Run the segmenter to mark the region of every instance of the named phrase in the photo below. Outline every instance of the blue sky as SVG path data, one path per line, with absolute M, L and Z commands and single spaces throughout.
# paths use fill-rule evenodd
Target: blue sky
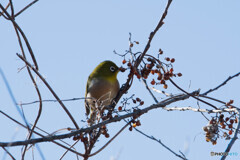
M 138 0 L 129 1 L 125 0 L 121 1 L 58 1 L 54 0 L 50 1 L 39 0 L 36 4 L 19 16 L 16 20 L 25 33 L 29 40 L 39 65 L 39 70 L 56 92 L 62 99 L 78 97 L 84 97 L 87 78 L 96 65 L 104 60 L 113 60 L 117 65 L 121 65 L 122 58 L 112 53 L 114 49 L 119 53 L 124 53 L 128 46 L 129 31 L 132 33 L 132 39 L 140 42 L 139 46 L 134 46 L 134 51 L 143 51 L 150 32 L 155 28 L 165 7 L 166 1 L 150 1 Z M 187 0 L 183 1 L 173 1 L 164 24 L 153 40 L 149 54 L 156 55 L 160 47 L 164 52 L 162 59 L 166 56 L 175 58 L 174 68 L 176 72 L 181 72 L 184 76 L 173 80 L 179 85 L 189 92 L 200 88 L 203 92 L 218 85 L 229 76 L 239 72 L 240 68 L 240 44 L 240 23 L 239 18 L 240 12 L 239 8 L 240 2 L 236 0 L 231 1 L 213 0 L 192 1 Z M 140 120 L 142 125 L 139 129 L 162 140 L 167 146 L 177 152 L 181 150 L 190 159 L 219 159 L 219 157 L 210 157 L 210 151 L 223 152 L 229 142 L 219 138 L 218 144 L 214 146 L 206 142 L 202 128 L 207 122 L 201 114 L 193 112 L 169 112 L 159 109 L 142 116 Z M 11 23 L 0 17 L 0 49 L 0 67 L 4 72 L 18 102 L 28 102 L 37 100 L 37 95 L 25 69 L 18 73 L 18 69 L 25 65 L 16 55 L 20 51 L 15 33 Z M 146 138 L 136 132 L 130 132 L 126 129 L 120 136 L 103 151 L 91 159 L 109 159 L 118 157 L 118 160 L 149 159 L 177 159 L 174 155 L 157 143 Z M 43 110 L 38 126 L 51 133 L 61 128 L 74 127 L 62 108 L 56 103 L 44 103 Z M 4 117 L 0 115 L 0 123 L 2 130 L 0 134 L 0 141 L 23 140 L 28 132 Z M 224 101 L 235 100 L 234 105 L 239 106 L 239 77 L 230 81 L 226 86 L 209 95 Z M 0 92 L 1 110 L 22 121 L 12 102 L 2 79 L 0 79 Z M 134 94 L 145 101 L 144 108 L 154 103 L 152 99 L 141 82 L 135 80 L 133 85 L 126 97 Z M 84 101 L 74 101 L 65 103 L 68 108 L 80 126 L 86 126 L 80 121 L 85 119 Z M 51 143 L 42 143 L 40 146 L 47 159 L 58 159 L 63 154 L 64 150 Z M 36 116 L 38 105 L 23 106 L 27 119 L 32 122 Z M 198 107 L 195 100 L 189 100 L 173 104 L 168 107 L 188 107 L 186 106 Z M 41 81 L 37 78 L 43 99 L 54 99 Z M 111 137 L 123 126 L 124 122 L 109 125 L 109 132 Z M 31 1 L 13 1 L 16 10 L 21 9 Z M 169 85 L 167 92 L 175 94 L 182 93 L 173 86 Z M 126 81 L 127 73 L 117 75 L 121 85 Z M 240 144 L 238 139 L 231 151 L 238 152 L 238 159 L 240 155 L 239 149 Z M 20 147 L 9 148 L 12 154 L 20 156 Z M 107 140 L 102 137 L 96 147 L 101 147 Z M 76 158 L 71 154 L 67 154 L 65 159 Z M 164 95 L 156 94 L 157 98 L 162 99 Z M 83 152 L 82 144 L 76 147 Z M 205 104 L 201 104 L 201 108 L 209 108 Z M 39 155 L 36 150 L 35 158 L 40 159 Z M 31 150 L 26 156 L 31 159 Z M 0 150 L 0 158 L 4 151 Z M 236 157 L 228 157 L 228 159 L 236 159 Z M 6 4 L 6 0 L 1 3 Z M 71 140 L 66 140 L 71 144 Z

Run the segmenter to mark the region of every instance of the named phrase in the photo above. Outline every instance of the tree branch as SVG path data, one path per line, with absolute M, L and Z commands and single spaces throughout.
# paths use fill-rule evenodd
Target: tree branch
M 150 106 L 143 109 L 139 109 L 131 113 L 126 114 L 118 117 L 113 118 L 109 120 L 104 121 L 87 128 L 83 128 L 76 131 L 71 132 L 71 133 L 59 135 L 43 137 L 41 138 L 32 139 L 24 141 L 6 142 L 0 142 L 0 146 L 4 147 L 8 146 L 8 147 L 12 146 L 16 146 L 29 144 L 33 144 L 43 142 L 47 142 L 59 139 L 69 138 L 73 136 L 77 135 L 81 133 L 88 133 L 93 130 L 107 124 L 114 122 L 121 121 L 122 119 L 131 118 L 129 117 L 139 116 L 146 113 L 151 110 L 159 108 L 162 108 L 172 103 L 183 100 L 188 99 L 191 95 L 195 96 L 199 94 L 199 92 L 198 90 L 191 93 L 188 94 L 190 95 L 185 94 L 174 96 L 165 100 L 162 101 L 157 104 L 154 104 Z

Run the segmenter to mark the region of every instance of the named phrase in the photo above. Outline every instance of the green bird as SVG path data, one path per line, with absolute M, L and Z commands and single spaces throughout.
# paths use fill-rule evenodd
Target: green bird
M 112 101 L 116 96 L 119 90 L 119 83 L 117 79 L 117 75 L 119 71 L 118 67 L 114 62 L 110 61 L 104 61 L 97 66 L 89 76 L 88 79 L 86 87 L 85 97 L 85 101 L 86 115 L 87 115 L 91 114 L 88 122 L 90 126 L 94 124 L 97 118 L 98 111 L 102 109 L 102 107 L 107 106 L 105 105 L 110 105 Z

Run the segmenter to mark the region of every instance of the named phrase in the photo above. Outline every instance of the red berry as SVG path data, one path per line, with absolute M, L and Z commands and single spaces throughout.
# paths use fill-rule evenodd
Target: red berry
M 125 58 L 122 62 L 124 65 L 126 62 Z
M 120 111 L 122 111 L 122 106 L 119 106 L 118 109 Z
M 153 79 L 151 82 L 152 86 L 153 85 L 155 84 L 155 80 Z
M 226 123 L 229 119 L 229 117 L 226 117 L 225 119 Z
M 171 60 L 171 63 L 174 63 L 175 61 L 175 59 L 173 57 Z
M 136 101 L 140 102 L 141 100 L 141 99 L 137 97 L 136 100 Z
M 180 77 L 182 76 L 182 73 L 179 73 L 177 74 L 179 78 Z
M 165 83 L 163 87 L 165 88 L 163 89 L 165 89 L 169 88 L 168 87 L 167 83 L 166 85 Z
M 232 130 L 230 130 L 229 133 L 229 135 L 232 135 Z
M 165 58 L 166 61 L 170 61 L 170 58 L 168 57 Z
M 142 101 L 141 100 L 140 105 L 143 105 L 144 103 L 144 101 Z

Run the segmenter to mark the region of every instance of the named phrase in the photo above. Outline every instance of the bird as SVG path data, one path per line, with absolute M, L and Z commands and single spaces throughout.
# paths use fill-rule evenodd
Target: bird
M 85 96 L 85 105 L 86 113 L 87 117 L 90 113 L 89 121 L 88 119 L 88 125 L 91 126 L 96 122 L 98 111 L 103 107 L 111 104 L 113 99 L 116 97 L 119 90 L 119 82 L 117 78 L 118 72 L 119 72 L 119 68 L 114 62 L 107 60 L 102 62 L 92 71 L 92 72 L 89 76 L 87 82 Z

